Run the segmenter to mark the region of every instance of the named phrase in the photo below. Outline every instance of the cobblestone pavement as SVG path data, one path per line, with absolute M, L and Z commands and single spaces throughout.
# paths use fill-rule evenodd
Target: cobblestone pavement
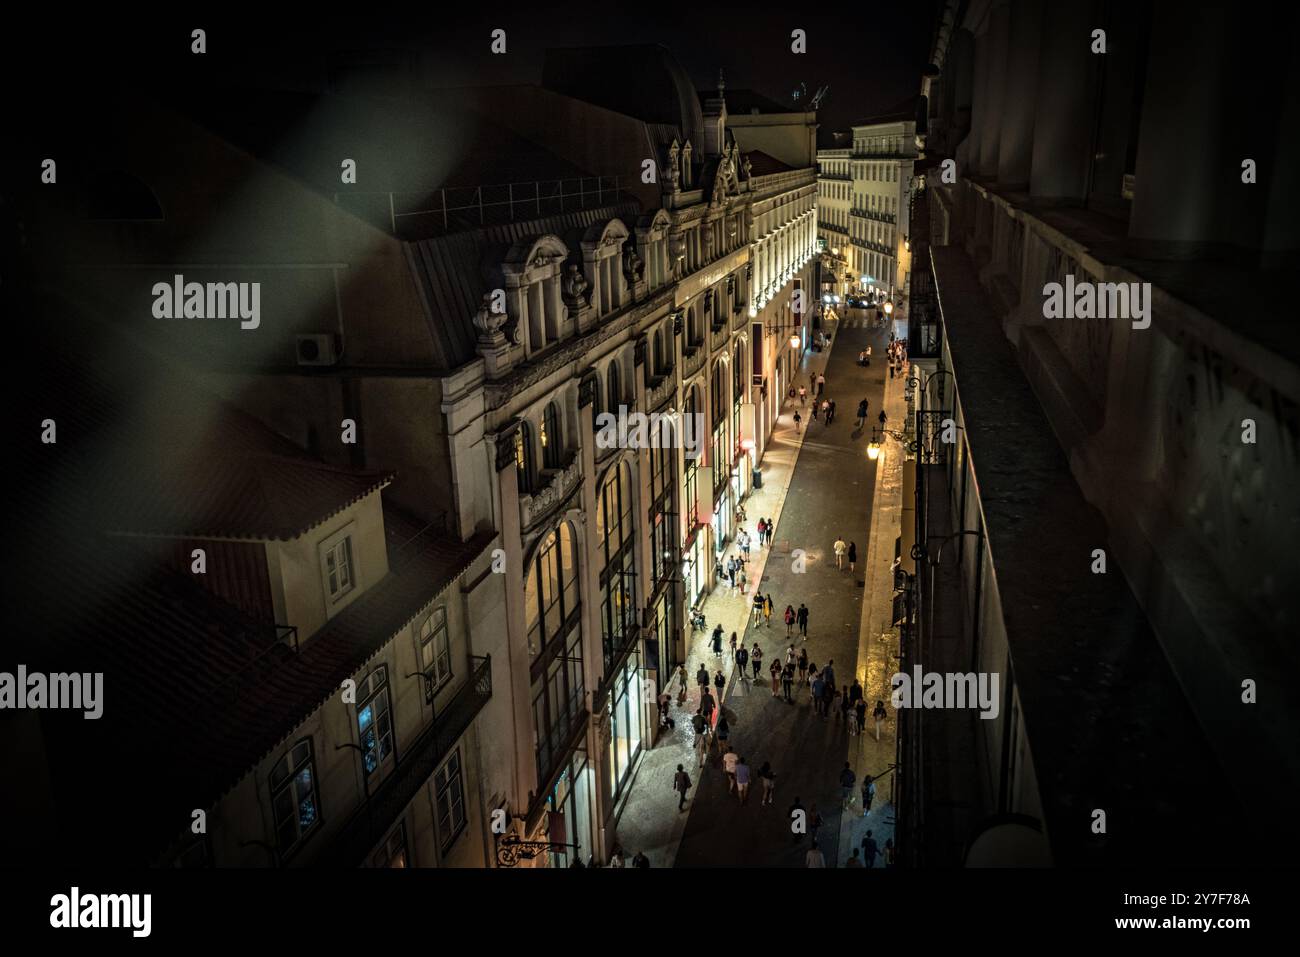
M 751 535 L 759 516 L 777 519 L 772 548 L 754 549 L 747 570 L 749 587 L 744 595 L 717 587 L 703 605 L 709 628 L 689 640 L 687 700 L 679 709 L 673 684 L 675 731 L 664 734 L 643 758 L 619 823 L 618 839 L 628 856 L 644 850 L 654 866 L 802 866 L 810 838 L 794 841 L 787 810 L 797 796 L 809 810 L 815 802 L 824 822 L 817 836 L 828 866 L 840 866 L 868 826 L 881 846 L 892 833 L 889 768 L 894 751 L 892 712 L 877 743 L 872 735 L 852 737 L 837 716 L 823 719 L 814 714 L 806 687 L 796 687 L 793 704 L 772 696 L 766 667 L 791 644 L 807 647 L 810 660 L 822 667 L 832 658 L 838 686 L 863 678 L 869 697 L 885 699 L 898 642 L 886 626 L 890 594 L 888 575 L 898 528 L 898 445 L 890 446 L 875 463 L 865 453 L 884 393 L 891 427 L 901 426 L 903 379 L 889 380 L 884 355 L 888 330 L 851 319 L 835 332 L 828 352 L 806 354 L 800 373 L 826 372 L 826 397 L 837 401 L 837 415 L 830 427 L 803 408 L 803 432 L 796 433 L 791 415 L 799 400 L 786 400 L 761 467 L 764 484 L 745 501 Z M 729 680 L 723 706 L 731 726 L 731 744 L 747 761 L 756 776 L 745 807 L 728 792 L 717 749 L 712 750 L 703 769 L 690 719 L 699 703 L 693 676 L 702 661 L 713 671 L 720 665 L 709 649 L 709 633 L 718 621 L 728 636 L 734 629 L 749 648 L 757 640 L 765 655 L 760 681 L 738 680 L 726 646 L 722 665 Z M 848 760 L 856 772 L 882 773 L 872 814 L 863 820 L 859 793 L 847 813 L 841 814 L 838 774 Z M 801 601 L 811 610 L 807 641 L 787 639 L 781 615 L 788 603 L 797 609 Z M 749 607 L 755 584 L 777 606 L 770 625 L 749 623 Z M 857 571 L 837 570 L 832 545 L 837 535 L 857 544 Z M 695 783 L 684 813 L 670 785 L 677 763 L 685 765 Z M 768 760 L 777 776 L 775 803 L 764 807 L 756 772 Z M 885 527 L 869 534 L 875 497 L 883 492 Z M 871 404 L 864 429 L 855 428 L 856 403 L 865 396 Z M 857 366 L 858 351 L 870 343 L 874 352 L 870 369 Z M 794 571 L 796 549 L 805 552 L 805 571 Z

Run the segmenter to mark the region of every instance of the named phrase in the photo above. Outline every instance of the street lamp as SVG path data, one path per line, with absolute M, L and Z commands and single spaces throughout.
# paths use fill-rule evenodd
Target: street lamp
M 800 337 L 797 335 L 791 335 L 790 340 L 790 345 L 792 349 L 798 349 L 800 345 L 801 341 Z
M 887 316 L 892 314 L 893 308 L 892 302 L 886 301 L 884 305 L 884 311 Z

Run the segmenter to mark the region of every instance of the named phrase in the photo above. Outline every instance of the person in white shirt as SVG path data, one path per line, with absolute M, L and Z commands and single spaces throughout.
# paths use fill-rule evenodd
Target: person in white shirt
M 723 757 L 723 765 L 728 781 L 728 789 L 729 793 L 733 792 L 737 789 L 736 774 L 736 769 L 739 759 L 737 754 L 729 748 Z
M 837 538 L 833 546 L 834 551 L 837 563 L 837 569 L 842 570 L 843 564 L 843 558 L 847 549 L 847 545 L 842 538 Z
M 805 860 L 807 868 L 825 868 L 825 860 L 817 842 L 814 841 L 810 849 L 806 854 Z

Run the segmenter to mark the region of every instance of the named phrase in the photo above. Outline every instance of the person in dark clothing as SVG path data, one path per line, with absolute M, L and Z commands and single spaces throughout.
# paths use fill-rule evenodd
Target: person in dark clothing
M 736 651 L 736 659 L 737 673 L 742 681 L 745 677 L 746 671 L 749 659 L 749 653 L 746 647 L 742 644 L 740 648 Z
M 723 690 L 725 686 L 726 682 L 723 672 L 720 668 L 716 673 L 713 682 L 716 692 L 717 701 L 720 701 L 723 695 Z
M 632 866 L 635 868 L 650 868 L 651 864 L 649 858 L 641 851 L 640 851 L 632 858 Z
M 784 697 L 787 702 L 792 702 L 792 695 L 793 675 L 794 671 L 793 667 L 787 664 L 782 671 L 781 676 L 781 680 Z
M 722 653 L 723 630 L 720 624 L 715 629 L 712 636 L 713 653 L 716 657 L 721 657 Z
M 684 770 L 684 766 L 678 763 L 677 768 L 673 781 L 673 789 L 678 792 L 680 796 L 679 805 L 679 811 L 683 810 L 686 802 L 687 793 L 692 784 L 688 774 Z
M 806 679 L 806 673 L 809 666 L 809 662 L 806 648 L 801 648 L 800 654 L 798 660 L 799 680 L 802 685 Z
M 882 409 L 879 414 L 879 421 L 882 427 L 886 426 L 887 420 L 887 416 L 884 410 Z
M 847 555 L 851 572 L 855 572 L 856 559 L 857 555 L 855 542 L 850 541 Z
M 809 614 L 807 607 L 801 603 L 796 615 L 796 619 L 801 633 L 806 640 L 807 634 L 807 629 Z
M 709 685 L 710 677 L 706 666 L 702 662 L 696 674 L 696 680 L 701 689 L 701 694 L 705 691 Z
M 826 425 L 830 425 L 833 421 L 835 415 L 836 403 L 832 400 L 830 400 L 826 418 Z

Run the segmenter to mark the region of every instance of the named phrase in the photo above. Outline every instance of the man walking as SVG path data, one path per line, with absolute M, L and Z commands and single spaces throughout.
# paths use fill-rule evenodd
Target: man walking
M 801 633 L 805 641 L 807 638 L 807 629 L 809 614 L 808 610 L 805 604 L 801 603 L 796 615 L 797 623 Z
M 781 673 L 781 682 L 785 700 L 792 703 L 793 666 L 787 664 L 783 669 Z
M 679 811 L 683 810 L 687 799 L 687 793 L 692 784 L 688 774 L 684 770 L 684 766 L 678 763 L 672 786 L 674 790 L 678 792 L 680 796 L 679 805 Z
M 834 418 L 836 409 L 836 404 L 834 400 L 830 400 L 825 424 L 830 425 Z
M 738 797 L 742 806 L 747 803 L 747 796 L 750 784 L 750 769 L 743 755 L 735 765 L 733 775 L 735 784 L 738 792 Z
M 816 840 L 814 840 L 810 849 L 805 856 L 806 867 L 811 868 L 825 868 L 825 860 L 823 855 Z
M 757 680 L 761 671 L 762 663 L 762 653 L 761 648 L 756 641 L 750 658 L 753 674 L 753 680 Z
M 756 591 L 752 601 L 752 623 L 756 625 L 760 622 L 765 604 L 762 594 Z
M 873 832 L 868 830 L 861 843 L 866 868 L 874 868 L 876 859 L 879 853 L 879 847 L 873 837 Z
M 837 564 L 837 570 L 842 570 L 844 557 L 847 547 L 846 542 L 840 537 L 837 538 L 833 544 L 833 548 Z
M 864 424 L 868 409 L 868 400 L 864 398 L 858 405 L 857 414 L 857 419 L 856 428 L 861 429 Z
M 824 373 L 819 373 L 817 377 L 817 395 L 820 399 L 825 389 L 825 385 L 826 381 Z
M 807 391 L 806 386 L 800 385 L 799 390 L 799 397 L 801 406 L 806 405 Z
M 862 785 L 863 817 L 865 817 L 871 809 L 876 791 L 876 787 L 872 775 L 868 774 L 864 774 Z
M 851 763 L 846 761 L 839 777 L 842 796 L 842 806 L 847 808 L 851 806 L 853 795 L 854 786 L 856 782 L 856 776 L 851 767 Z
M 710 679 L 707 668 L 702 661 L 699 669 L 696 674 L 696 678 L 697 684 L 700 688 L 701 697 L 706 694 Z
M 825 684 L 819 672 L 813 679 L 811 685 L 811 691 L 812 699 L 816 712 L 820 715 L 822 710 L 822 706 L 825 689 Z
M 749 653 L 743 642 L 736 652 L 735 659 L 738 677 L 743 681 L 746 677 L 746 673 L 749 660 Z
M 716 705 L 715 700 L 709 691 L 707 685 L 702 688 L 700 707 L 700 711 L 705 719 L 708 728 L 712 728 L 712 718 Z
M 774 532 L 774 520 L 768 517 L 766 528 L 766 542 L 769 547 L 772 543 Z

